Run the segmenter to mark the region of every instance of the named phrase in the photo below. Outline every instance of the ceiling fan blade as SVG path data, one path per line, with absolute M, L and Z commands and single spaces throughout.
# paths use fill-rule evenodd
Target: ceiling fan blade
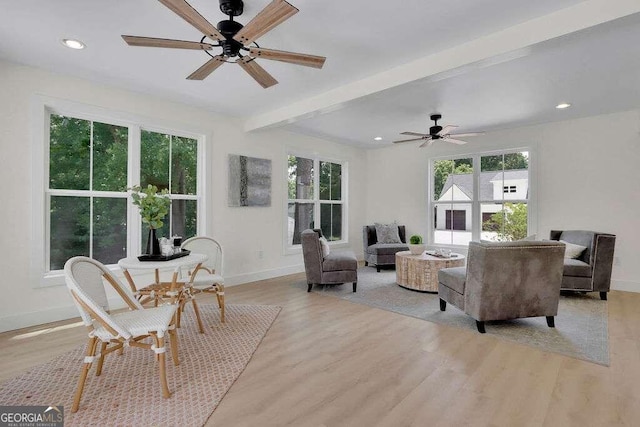
M 450 136 L 455 137 L 471 137 L 481 135 L 485 133 L 483 132 L 472 132 L 474 133 L 469 133 L 453 134 L 449 134 Z
M 122 35 L 122 37 L 127 44 L 131 46 L 168 48 L 200 50 L 211 50 L 213 45 L 206 43 L 179 40 L 158 38 L 145 37 Z
M 284 21 L 298 12 L 299 10 L 284 0 L 271 0 L 273 1 L 269 4 L 242 28 L 233 38 L 244 45 L 248 45 Z
M 427 147 L 433 144 L 434 140 L 432 139 L 430 139 L 419 145 L 419 148 L 423 148 L 423 147 L 427 146 Z
M 393 143 L 401 143 L 417 141 L 426 139 L 423 137 L 420 137 L 418 138 L 409 139 L 403 140 L 393 141 Z
M 236 62 L 265 89 L 271 87 L 279 82 L 265 70 L 251 57 L 246 56 Z
M 444 140 L 448 142 L 449 142 L 460 145 L 467 144 L 467 142 L 465 141 L 449 138 L 445 138 Z
M 404 135 L 417 136 L 424 136 L 422 137 L 431 136 L 428 134 L 419 133 L 413 132 L 403 132 L 400 134 Z
M 189 80 L 202 80 L 209 76 L 210 74 L 223 64 L 225 63 L 226 57 L 222 55 L 218 55 L 208 61 L 186 78 Z
M 459 126 L 453 125 L 447 125 L 443 127 L 443 128 L 439 133 L 438 131 L 438 135 L 446 135 L 458 127 Z
M 223 41 L 227 39 L 217 30 L 217 28 L 208 21 L 188 3 L 184 0 L 159 0 L 161 3 L 190 24 L 212 40 Z
M 285 62 L 319 69 L 322 68 L 326 59 L 325 57 L 305 54 L 283 51 L 253 47 L 249 49 L 252 56 L 270 60 Z

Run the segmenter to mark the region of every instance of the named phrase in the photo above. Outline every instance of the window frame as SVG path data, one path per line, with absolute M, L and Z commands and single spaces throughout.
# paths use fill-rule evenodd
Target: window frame
M 348 160 L 334 158 L 313 153 L 304 152 L 291 149 L 287 149 L 285 156 L 284 177 L 285 192 L 284 205 L 283 246 L 283 251 L 285 255 L 298 253 L 302 252 L 301 244 L 288 244 L 288 207 L 290 203 L 313 203 L 314 207 L 314 224 L 320 224 L 320 206 L 323 204 L 338 204 L 342 205 L 342 238 L 339 240 L 329 241 L 329 246 L 336 247 L 348 246 L 349 242 L 348 219 L 348 180 L 349 175 Z M 314 177 L 313 181 L 314 189 L 313 199 L 289 199 L 288 182 L 288 160 L 289 156 L 299 157 L 313 160 L 314 173 Z M 341 165 L 341 200 L 328 200 L 320 199 L 320 162 L 328 162 Z
M 481 158 L 485 156 L 504 155 L 524 152 L 528 152 L 529 157 L 528 172 L 528 199 L 517 199 L 505 201 L 503 196 L 502 203 L 527 203 L 527 235 L 537 234 L 537 193 L 536 184 L 537 170 L 535 149 L 531 146 L 522 147 L 500 149 L 483 152 L 475 152 L 435 157 L 429 158 L 428 191 L 427 201 L 428 206 L 427 225 L 428 229 L 427 242 L 429 246 L 450 248 L 464 251 L 468 250 L 468 245 L 435 243 L 435 208 L 440 204 L 446 203 L 452 206 L 458 205 L 471 204 L 472 220 L 472 230 L 471 241 L 480 241 L 482 229 L 482 219 L 481 204 L 490 202 L 494 204 L 495 200 L 488 201 L 480 199 L 479 186 L 481 167 Z M 473 167 L 473 198 L 469 201 L 438 202 L 434 200 L 434 163 L 443 160 L 458 160 L 460 159 L 472 159 Z
M 35 288 L 64 285 L 64 270 L 49 270 L 50 258 L 50 201 L 52 195 L 91 197 L 103 196 L 127 199 L 127 256 L 134 256 L 141 253 L 142 237 L 142 225 L 137 209 L 129 196 L 130 192 L 49 189 L 50 118 L 52 114 L 125 127 L 128 133 L 127 188 L 139 183 L 140 175 L 140 162 L 141 130 L 163 133 L 197 140 L 198 145 L 197 154 L 197 215 L 198 219 L 197 234 L 205 234 L 210 222 L 207 215 L 209 211 L 207 194 L 210 172 L 207 166 L 210 162 L 210 152 L 207 148 L 207 142 L 210 137 L 206 131 L 194 128 L 187 130 L 179 124 L 160 122 L 143 116 L 45 96 L 37 95 L 32 100 L 31 106 L 32 177 L 33 181 L 32 202 L 32 240 L 30 278 L 31 286 Z M 117 273 L 121 271 L 116 264 L 110 264 L 106 267 Z M 172 200 L 184 197 L 173 195 Z

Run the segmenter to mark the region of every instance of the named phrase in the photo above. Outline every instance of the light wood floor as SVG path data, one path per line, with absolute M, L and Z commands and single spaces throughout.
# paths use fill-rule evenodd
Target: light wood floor
M 313 293 L 291 286 L 301 275 L 226 288 L 227 304 L 246 303 L 280 305 L 283 309 L 246 368 L 209 420 L 206 426 L 464 426 L 587 426 L 640 425 L 640 294 L 611 292 L 608 300 L 611 367 L 606 367 L 500 340 L 489 336 L 424 321 Z M 85 342 L 85 329 L 75 320 L 0 334 L 0 382 Z

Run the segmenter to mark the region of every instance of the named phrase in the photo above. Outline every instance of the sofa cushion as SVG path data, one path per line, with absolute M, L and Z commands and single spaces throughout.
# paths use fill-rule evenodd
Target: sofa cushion
M 355 257 L 352 253 L 348 252 L 331 252 L 328 256 L 324 258 L 322 265 L 323 265 L 322 270 L 325 271 L 357 270 L 357 261 Z
M 576 259 L 580 258 L 583 253 L 588 247 L 568 242 L 563 240 L 558 241 L 565 244 L 565 253 L 564 257 L 571 259 Z
M 402 243 L 398 244 L 386 244 L 378 243 L 373 245 L 372 245 L 367 248 L 367 252 L 371 254 L 384 255 L 394 255 L 396 252 L 409 250 L 408 246 Z
M 464 294 L 466 278 L 466 267 L 458 267 L 448 268 L 442 269 L 438 271 L 438 281 L 442 284 L 449 288 L 454 290 L 460 294 Z
M 330 248 L 328 242 L 325 237 L 320 237 L 319 241 L 320 241 L 323 257 L 324 258 L 326 258 L 330 253 Z
M 374 223 L 377 237 L 377 243 L 387 244 L 391 244 L 395 243 L 398 244 L 402 243 L 399 235 L 397 221 L 390 224 L 386 224 Z
M 567 276 L 586 277 L 591 277 L 592 270 L 590 265 L 577 259 L 565 258 L 564 261 L 563 275 Z

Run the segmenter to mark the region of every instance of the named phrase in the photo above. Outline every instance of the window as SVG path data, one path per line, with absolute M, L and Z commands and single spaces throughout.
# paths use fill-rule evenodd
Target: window
M 172 201 L 170 209 L 169 218 L 158 232 L 159 236 L 167 236 L 177 235 L 182 236 L 186 239 L 195 235 L 197 231 L 197 206 L 198 202 L 197 189 L 197 150 L 198 144 L 196 139 L 176 136 L 145 130 L 141 131 L 141 145 L 140 180 L 141 186 L 154 185 L 160 189 L 168 189 Z M 148 236 L 148 229 L 146 225 L 142 227 L 142 247 L 146 247 Z
M 310 228 L 320 228 L 327 240 L 335 242 L 347 240 L 345 223 L 346 213 L 345 197 L 346 163 L 288 155 L 287 183 L 288 186 L 287 221 L 287 247 L 301 244 L 300 235 L 303 230 Z
M 161 189 L 169 189 L 172 201 L 171 210 L 163 228 L 157 235 L 167 237 L 177 234 L 187 238 L 196 234 L 198 227 L 198 206 L 202 198 L 198 181 L 199 143 L 197 139 L 145 130 L 136 125 L 107 123 L 66 114 L 48 113 L 48 162 L 45 193 L 47 215 L 44 272 L 61 270 L 67 259 L 79 255 L 89 256 L 105 264 L 113 264 L 128 254 L 138 253 L 147 236 L 147 230 L 143 230 L 139 214 L 128 198 L 127 187 L 140 183 L 143 187 L 150 183 Z
M 431 168 L 432 195 L 431 199 L 432 225 L 433 234 L 431 240 L 432 244 L 467 245 L 469 241 L 482 239 L 499 241 L 508 240 L 517 240 L 527 236 L 529 219 L 528 211 L 529 201 L 529 151 L 519 151 L 484 155 L 480 154 L 452 159 L 437 159 L 432 161 Z

